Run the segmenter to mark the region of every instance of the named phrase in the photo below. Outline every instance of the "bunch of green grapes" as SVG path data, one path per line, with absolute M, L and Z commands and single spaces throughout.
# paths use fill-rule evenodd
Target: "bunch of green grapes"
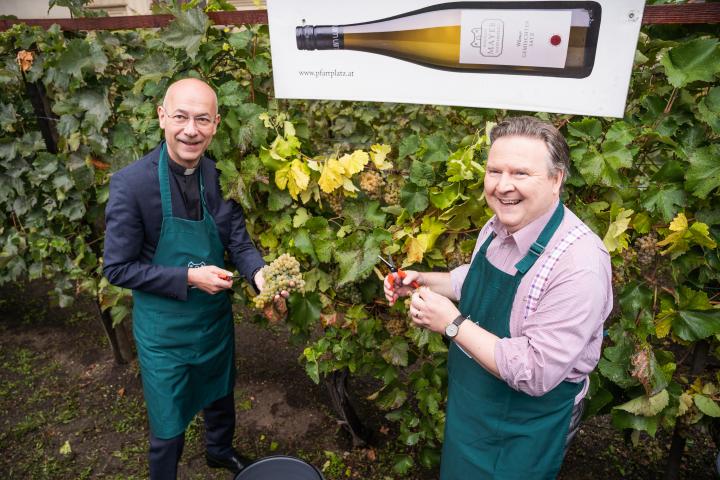
M 648 234 L 648 235 L 641 237 L 636 240 L 638 262 L 642 265 L 646 266 L 652 264 L 658 252 L 657 241 L 657 236 L 653 233 Z
M 362 303 L 362 296 L 361 292 L 355 284 L 349 283 L 343 285 L 336 289 L 336 298 L 343 301 L 348 302 L 354 305 Z
M 388 205 L 396 205 L 400 203 L 400 192 L 402 188 L 403 181 L 398 178 L 389 178 L 385 185 L 383 197 L 384 202 Z
M 369 170 L 361 173 L 359 177 L 359 183 L 360 187 L 371 199 L 378 200 L 380 199 L 382 192 L 382 188 L 385 182 L 379 172 L 373 170 Z
M 265 285 L 263 289 L 254 299 L 255 308 L 262 308 L 273 301 L 274 297 L 284 290 L 290 292 L 295 291 L 304 292 L 304 281 L 300 272 L 300 265 L 296 258 L 288 254 L 283 254 L 267 266 L 263 267 L 262 272 L 265 281 Z
M 343 201 L 344 199 L 342 193 L 337 192 L 327 196 L 328 203 L 332 211 L 338 216 L 342 214 L 343 208 Z

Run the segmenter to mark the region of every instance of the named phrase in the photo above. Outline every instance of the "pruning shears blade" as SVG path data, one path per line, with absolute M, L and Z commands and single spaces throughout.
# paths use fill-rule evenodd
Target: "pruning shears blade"
M 381 261 L 387 265 L 392 272 L 396 272 L 397 270 L 396 266 L 395 265 L 392 261 L 392 259 L 388 260 L 387 260 L 383 257 L 379 255 L 378 256 L 378 257 Z

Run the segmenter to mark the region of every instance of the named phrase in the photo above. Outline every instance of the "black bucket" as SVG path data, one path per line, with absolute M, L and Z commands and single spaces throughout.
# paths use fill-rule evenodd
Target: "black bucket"
M 322 474 L 313 466 L 295 457 L 277 455 L 263 458 L 254 462 L 249 465 L 235 477 L 235 480 L 324 480 Z

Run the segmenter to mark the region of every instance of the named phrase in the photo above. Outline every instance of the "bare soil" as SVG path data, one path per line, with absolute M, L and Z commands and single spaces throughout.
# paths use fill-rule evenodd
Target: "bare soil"
M 147 424 L 137 363 L 116 365 L 91 301 L 80 298 L 72 308 L 52 307 L 47 284 L 34 283 L 20 286 L 4 286 L 0 292 L 0 479 L 146 479 Z M 292 345 L 284 328 L 270 330 L 245 320 L 236 326 L 237 363 L 238 373 L 235 394 L 237 409 L 236 448 L 255 458 L 276 454 L 295 455 L 321 468 L 327 480 L 355 478 L 378 480 L 402 478 L 392 472 L 393 459 L 399 452 L 393 441 L 394 427 L 361 396 L 368 384 L 361 379 L 353 379 L 350 388 L 357 392 L 356 405 L 366 424 L 375 432 L 372 446 L 354 449 L 350 437 L 339 424 L 323 386 L 312 383 L 298 361 L 303 346 Z M 565 480 L 662 479 L 669 443 L 668 435 L 661 433 L 654 439 L 644 435 L 636 448 L 611 426 L 607 417 L 601 416 L 586 421 L 569 452 L 559 478 Z M 699 429 L 691 433 L 681 465 L 680 478 L 701 480 L 718 478 L 714 471 L 716 448 L 707 434 Z M 208 468 L 204 462 L 201 418 L 196 418 L 188 428 L 179 479 L 232 479 L 232 474 Z M 437 479 L 437 471 L 417 469 L 406 477 L 415 480 Z

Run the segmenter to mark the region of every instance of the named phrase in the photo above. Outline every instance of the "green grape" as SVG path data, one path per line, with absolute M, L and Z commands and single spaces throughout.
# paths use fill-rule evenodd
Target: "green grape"
M 294 291 L 303 292 L 305 283 L 300 272 L 300 264 L 294 257 L 288 254 L 283 254 L 267 266 L 263 267 L 262 272 L 265 283 L 263 290 L 254 298 L 254 304 L 256 308 L 262 308 L 273 301 L 274 297 L 284 290 L 290 292 Z

